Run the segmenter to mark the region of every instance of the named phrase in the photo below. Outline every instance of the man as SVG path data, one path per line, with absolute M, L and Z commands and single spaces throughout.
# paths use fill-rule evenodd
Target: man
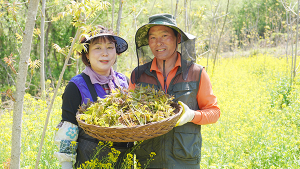
M 171 95 L 175 96 L 175 101 L 182 105 L 183 111 L 181 116 L 177 123 L 175 128 L 166 134 L 155 138 L 144 141 L 136 151 L 136 157 L 143 167 L 153 168 L 184 169 L 199 169 L 200 165 L 202 140 L 201 133 L 201 125 L 214 123 L 220 118 L 220 110 L 217 105 L 217 100 L 212 91 L 211 83 L 208 76 L 203 67 L 194 63 L 195 59 L 195 36 L 189 34 L 184 32 L 176 26 L 176 22 L 173 16 L 169 14 L 159 14 L 149 17 L 149 23 L 139 28 L 135 37 L 138 62 L 142 62 L 149 61 L 145 64 L 137 67 L 132 73 L 129 88 L 134 89 L 136 85 L 149 85 L 154 86 L 157 90 L 160 89 Z M 154 160 L 148 165 L 150 152 L 155 152 Z M 154 59 L 150 57 L 154 55 Z

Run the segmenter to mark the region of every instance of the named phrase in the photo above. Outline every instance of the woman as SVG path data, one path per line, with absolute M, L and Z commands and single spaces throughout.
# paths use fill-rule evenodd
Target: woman
M 117 36 L 113 35 L 113 32 L 102 26 L 98 25 L 95 30 L 90 32 L 89 37 L 81 39 L 81 43 L 84 43 L 85 48 L 81 53 L 82 60 L 86 67 L 82 73 L 72 78 L 66 87 L 62 99 L 63 99 L 62 106 L 62 120 L 57 127 L 58 130 L 55 136 L 55 143 L 59 146 L 59 151 L 54 154 L 58 158 L 63 169 L 68 169 L 74 167 L 72 166 L 78 167 L 83 163 L 90 160 L 94 157 L 96 147 L 100 141 L 86 134 L 78 125 L 76 118 L 77 111 L 82 103 L 86 104 L 88 100 L 92 101 L 96 101 L 98 97 L 103 98 L 111 93 L 111 90 L 118 88 L 128 88 L 128 81 L 126 76 L 120 73 L 114 71 L 112 67 L 116 61 L 116 56 L 127 50 L 128 46 L 127 42 L 123 39 Z M 104 157 L 114 148 L 120 151 L 119 159 L 124 156 L 126 150 L 133 146 L 133 143 L 128 143 L 113 143 L 113 146 L 102 150 L 100 154 L 96 157 L 100 160 Z

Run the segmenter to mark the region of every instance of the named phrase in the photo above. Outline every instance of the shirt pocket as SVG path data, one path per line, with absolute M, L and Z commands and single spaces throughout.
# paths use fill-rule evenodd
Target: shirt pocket
M 183 160 L 187 162 L 187 163 L 196 164 L 200 162 L 201 152 L 202 141 L 201 132 L 201 126 L 189 122 L 189 123 L 186 124 L 182 126 L 176 127 L 174 129 L 174 139 L 173 154 L 175 158 Z

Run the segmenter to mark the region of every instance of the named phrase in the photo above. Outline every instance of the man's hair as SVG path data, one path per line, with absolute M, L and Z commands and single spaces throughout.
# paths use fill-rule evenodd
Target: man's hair
M 173 30 L 175 37 L 177 37 L 178 33 L 174 28 L 168 27 L 170 28 Z M 149 39 L 149 32 L 151 28 L 149 30 L 148 28 L 147 36 Z M 162 26 L 164 26 L 163 24 Z M 169 26 L 165 26 L 167 27 Z
M 175 36 L 177 37 L 178 33 L 174 28 L 170 28 L 173 30 Z

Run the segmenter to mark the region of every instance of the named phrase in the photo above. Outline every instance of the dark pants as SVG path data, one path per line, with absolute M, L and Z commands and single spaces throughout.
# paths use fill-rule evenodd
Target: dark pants
M 123 159 L 125 159 L 126 158 L 128 153 L 130 153 L 131 148 L 133 145 L 133 143 L 122 142 L 118 143 L 114 143 L 112 147 L 103 147 L 99 152 L 99 149 L 97 153 L 98 143 L 100 141 L 96 141 L 91 139 L 85 139 L 79 138 L 78 141 L 77 156 L 75 166 L 77 168 L 79 167 L 87 161 L 89 161 L 93 159 L 97 159 L 100 161 L 105 158 L 107 158 L 107 154 L 111 152 L 111 148 L 114 148 L 120 152 L 117 162 L 115 164 L 114 168 L 117 169 L 122 169 L 122 165 Z

